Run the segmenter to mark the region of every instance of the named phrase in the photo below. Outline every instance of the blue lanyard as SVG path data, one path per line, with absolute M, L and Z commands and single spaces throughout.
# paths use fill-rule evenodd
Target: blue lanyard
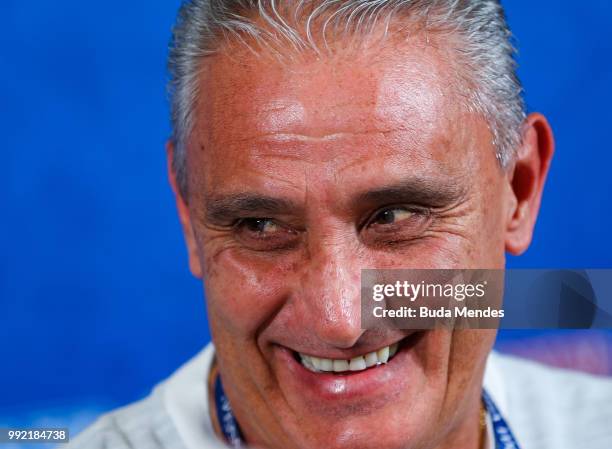
M 244 447 L 242 434 L 235 418 L 228 400 L 224 392 L 220 376 L 217 374 L 214 385 L 214 396 L 218 422 L 222 433 L 227 443 L 233 448 L 240 448 Z
M 220 376 L 217 374 L 214 385 L 214 391 L 216 410 L 220 428 L 227 443 L 233 448 L 241 448 L 245 447 L 243 437 L 228 400 L 224 392 Z M 520 448 L 508 425 L 495 404 L 487 392 L 484 389 L 482 396 L 486 410 L 491 419 L 493 427 L 495 439 L 495 449 L 520 449 Z
M 484 402 L 487 412 L 491 419 L 493 427 L 495 439 L 495 449 L 521 449 L 513 434 L 509 426 L 497 407 L 487 392 L 483 390 L 482 398 Z

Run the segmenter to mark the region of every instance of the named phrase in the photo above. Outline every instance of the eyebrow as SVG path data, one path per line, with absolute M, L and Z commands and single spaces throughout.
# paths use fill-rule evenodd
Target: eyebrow
M 415 178 L 404 179 L 397 183 L 390 184 L 382 187 L 360 193 L 353 201 L 353 206 L 376 203 L 409 203 L 419 205 L 435 207 L 443 207 L 454 203 L 461 199 L 466 193 L 467 188 L 458 179 L 451 177 L 446 177 L 442 179 L 426 178 Z
M 466 190 L 464 186 L 454 178 L 448 177 L 442 180 L 427 178 L 412 178 L 378 188 L 365 191 L 357 194 L 350 202 L 352 209 L 357 210 L 366 206 L 387 203 L 406 203 L 434 207 L 443 207 L 454 203 L 464 196 Z M 300 212 L 304 208 L 292 200 L 253 193 L 239 193 L 207 198 L 205 202 L 204 217 L 208 222 L 217 223 L 225 223 L 242 217 L 255 216 L 260 217 L 275 216 L 292 212 Z
M 225 222 L 235 219 L 239 217 L 276 215 L 285 213 L 289 210 L 299 209 L 294 202 L 287 199 L 272 197 L 264 195 L 248 193 L 239 193 L 210 198 L 205 201 L 205 207 L 204 214 L 207 221 L 212 222 Z

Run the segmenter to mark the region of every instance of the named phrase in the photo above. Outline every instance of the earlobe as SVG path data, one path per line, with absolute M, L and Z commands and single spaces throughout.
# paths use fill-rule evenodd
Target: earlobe
M 168 140 L 166 144 L 167 162 L 167 170 L 169 182 L 174 194 L 179 218 L 183 231 L 188 254 L 189 267 L 192 274 L 197 278 L 202 278 L 202 272 L 197 245 L 190 217 L 190 214 L 187 202 L 183 197 L 178 187 L 176 176 L 173 169 L 173 162 L 174 146 L 172 141 Z
M 509 174 L 509 183 L 511 191 L 512 200 L 509 204 L 509 209 L 506 231 L 506 252 L 517 255 L 523 253 L 528 247 L 531 241 L 540 205 L 542 193 L 554 151 L 554 141 L 551 128 L 544 116 L 540 114 L 530 114 L 525 121 L 521 145 L 517 153 L 515 162 Z

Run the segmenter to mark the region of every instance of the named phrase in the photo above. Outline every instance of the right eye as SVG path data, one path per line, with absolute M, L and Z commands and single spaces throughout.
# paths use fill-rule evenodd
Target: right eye
M 244 228 L 250 232 L 262 235 L 272 233 L 278 230 L 279 226 L 271 219 L 265 218 L 247 218 L 240 221 Z
M 239 240 L 250 249 L 261 251 L 270 251 L 288 248 L 296 243 L 298 236 L 297 232 L 271 218 L 259 217 L 247 217 L 239 220 L 234 226 L 235 232 Z

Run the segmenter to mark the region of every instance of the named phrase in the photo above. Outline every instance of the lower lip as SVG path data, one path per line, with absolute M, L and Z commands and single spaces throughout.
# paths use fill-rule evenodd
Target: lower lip
M 282 366 L 288 367 L 290 379 L 303 394 L 310 397 L 315 396 L 318 400 L 327 401 L 346 401 L 370 399 L 385 397 L 399 393 L 409 381 L 416 368 L 416 363 L 413 352 L 413 347 L 425 332 L 417 332 L 403 340 L 397 352 L 388 363 L 375 366 L 362 371 L 337 373 L 328 372 L 316 373 L 309 370 L 296 360 L 293 351 L 286 348 L 278 348 Z

